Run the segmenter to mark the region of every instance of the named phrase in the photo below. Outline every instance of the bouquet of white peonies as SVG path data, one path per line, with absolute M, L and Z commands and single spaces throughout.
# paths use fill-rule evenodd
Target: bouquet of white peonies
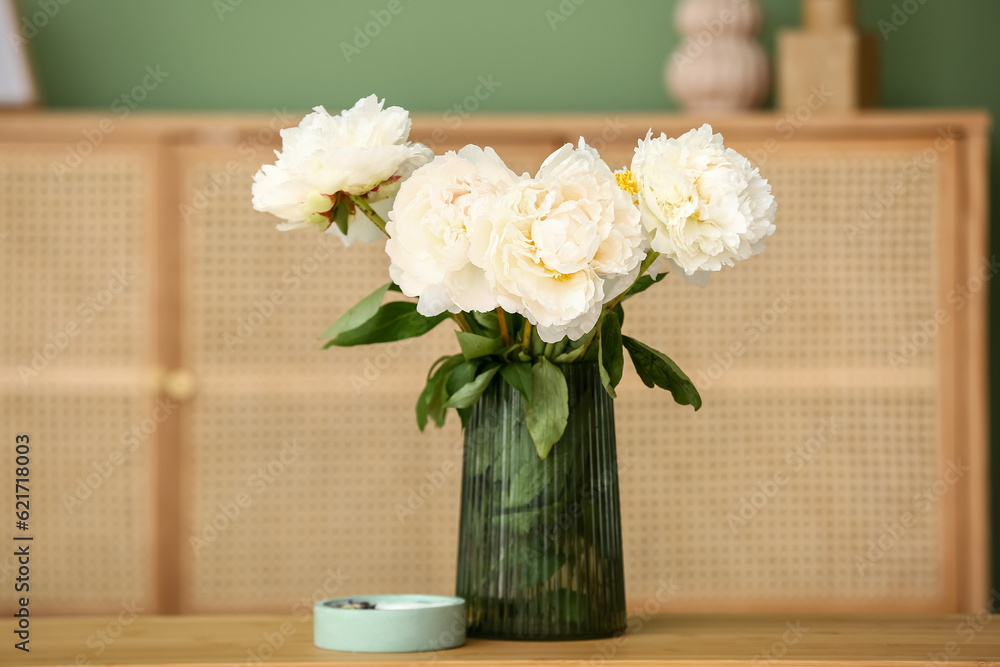
M 614 398 L 627 350 L 642 382 L 669 390 L 677 403 L 699 408 L 702 401 L 694 385 L 669 357 L 622 333 L 624 301 L 661 281 L 670 267 L 689 282 L 704 286 L 709 274 L 763 251 L 765 239 L 773 233 L 776 205 L 768 184 L 743 156 L 726 146 L 708 124 L 675 138 L 647 136 L 639 141 L 630 168 L 614 172 L 583 139 L 552 152 L 534 176 L 514 174 L 492 148 L 471 145 L 436 156 L 427 147 L 409 141 L 410 115 L 399 107 L 386 108 L 373 94 L 334 117 L 319 106 L 296 127 L 282 130 L 283 145 L 274 165 L 265 165 L 254 178 L 253 207 L 283 219 L 278 229 L 316 228 L 339 236 L 345 243 L 385 239 L 391 280 L 349 310 L 323 334 L 327 347 L 384 343 L 422 335 L 448 319 L 455 321 L 460 352 L 437 360 L 416 405 L 418 425 L 443 425 L 449 408 L 456 409 L 464 425 L 478 399 L 492 382 L 505 381 L 523 396 L 526 422 L 539 456 L 544 459 L 565 430 L 568 414 L 566 381 L 559 364 L 596 362 L 604 388 Z M 397 291 L 417 301 L 383 301 L 387 291 Z

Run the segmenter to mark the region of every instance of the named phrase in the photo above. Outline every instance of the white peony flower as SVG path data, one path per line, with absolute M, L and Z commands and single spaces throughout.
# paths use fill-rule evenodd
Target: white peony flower
M 281 130 L 283 143 L 275 164 L 263 166 L 255 176 L 252 190 L 254 208 L 286 220 L 277 228 L 287 230 L 316 225 L 341 237 L 346 245 L 355 240 L 375 241 L 384 236 L 343 194 L 364 195 L 370 202 L 389 201 L 375 210 L 387 211 L 400 181 L 433 157 L 433 152 L 421 144 L 409 142 L 410 121 L 408 112 L 399 107 L 383 108 L 384 103 L 371 94 L 337 116 L 330 116 L 321 105 L 302 120 L 298 127 Z M 345 236 L 333 223 L 333 211 L 337 203 L 345 201 L 351 212 L 348 221 L 348 232 Z
M 470 145 L 457 152 L 450 151 L 417 170 L 400 188 L 387 225 L 390 237 L 385 247 L 391 261 L 389 271 L 392 279 L 406 295 L 419 298 L 417 309 L 424 316 L 433 316 L 446 311 L 492 311 L 497 305 L 482 270 L 469 262 L 469 231 L 476 220 L 495 203 L 500 194 L 509 189 L 517 178 L 490 147 L 485 149 Z
M 651 138 L 652 131 L 638 145 L 630 168 L 643 224 L 649 233 L 652 250 L 662 254 L 690 281 L 703 284 L 708 278 L 698 272 L 715 271 L 763 251 L 765 238 L 773 234 L 776 205 L 767 182 L 745 157 L 723 145 L 723 139 L 706 124 L 675 139 L 665 137 Z
M 522 313 L 536 328 L 543 342 L 554 343 L 566 336 L 575 341 L 591 330 L 597 322 L 603 304 L 624 292 L 634 282 L 648 242 L 638 212 L 629 195 L 619 188 L 614 175 L 595 150 L 581 141 L 577 150 L 569 143 L 548 156 L 535 178 L 522 178 L 497 200 L 496 204 L 473 226 L 470 259 L 483 270 L 499 305 L 509 312 Z

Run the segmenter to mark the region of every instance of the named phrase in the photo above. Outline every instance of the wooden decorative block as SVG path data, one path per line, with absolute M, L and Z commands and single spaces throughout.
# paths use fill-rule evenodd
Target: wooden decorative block
M 778 44 L 777 104 L 780 109 L 792 111 L 806 105 L 815 113 L 843 112 L 876 105 L 878 97 L 877 59 L 877 43 L 874 35 L 859 33 L 848 26 L 818 31 L 796 31 L 786 30 L 779 33 Z
M 804 26 L 808 30 L 813 31 L 852 26 L 855 21 L 855 6 L 851 0 L 804 0 L 802 8 Z

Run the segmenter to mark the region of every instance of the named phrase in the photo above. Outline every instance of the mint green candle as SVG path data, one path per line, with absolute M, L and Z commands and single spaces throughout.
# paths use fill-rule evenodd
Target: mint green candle
M 314 605 L 314 645 L 321 649 L 352 652 L 390 653 L 435 651 L 459 647 L 465 643 L 466 618 L 465 601 L 460 598 L 425 595 L 369 595 L 321 600 Z

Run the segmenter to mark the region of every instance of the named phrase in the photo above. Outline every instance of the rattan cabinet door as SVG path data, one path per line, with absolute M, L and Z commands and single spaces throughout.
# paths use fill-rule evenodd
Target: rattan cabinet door
M 273 148 L 251 138 L 236 146 L 183 148 L 178 152 L 183 226 L 183 362 L 197 376 L 198 394 L 185 409 L 181 484 L 185 495 L 180 555 L 184 583 L 180 608 L 185 612 L 254 610 L 299 611 L 317 595 L 341 591 L 453 593 L 462 438 L 456 424 L 421 434 L 415 425 L 414 404 L 433 360 L 457 347 L 447 323 L 427 337 L 388 346 L 322 351 L 316 337 L 341 313 L 388 279 L 384 243 L 343 246 L 334 236 L 310 231 L 278 233 L 274 218 L 251 210 L 251 179 L 262 161 L 273 159 Z M 494 145 L 514 169 L 534 172 L 555 144 L 514 142 Z M 437 147 L 438 152 L 464 145 L 459 136 Z
M 964 315 L 956 287 L 979 267 L 955 267 L 956 227 L 963 223 L 951 197 L 958 149 L 935 150 L 934 141 L 802 141 L 785 143 L 762 167 L 779 203 L 777 229 L 764 254 L 711 277 L 708 288 L 701 290 L 673 276 L 635 300 L 628 312 L 624 332 L 668 352 L 699 386 L 705 407 L 697 414 L 644 387 L 629 373 L 616 403 L 621 451 L 626 570 L 630 596 L 649 599 L 671 581 L 672 609 L 762 609 L 956 611 L 961 582 L 960 565 L 968 556 L 956 533 L 958 503 L 971 475 L 956 429 L 955 377 L 961 370 L 955 331 Z
M 968 471 L 968 452 L 981 452 L 982 441 L 963 436 L 970 376 L 975 360 L 963 344 L 982 295 L 961 292 L 979 269 L 963 189 L 964 143 L 939 144 L 934 134 L 854 139 L 848 122 L 826 136 L 797 136 L 780 144 L 761 166 L 779 200 L 778 231 L 764 255 L 712 277 L 710 288 L 700 291 L 674 276 L 630 303 L 624 332 L 668 352 L 702 389 L 706 407 L 697 415 L 627 374 L 616 405 L 629 602 L 635 608 L 726 610 L 955 611 L 972 608 L 969 584 L 984 562 L 964 517 L 981 512 L 981 466 Z M 198 393 L 182 410 L 178 551 L 181 611 L 274 611 L 301 614 L 316 597 L 357 592 L 452 592 L 462 443 L 456 423 L 421 435 L 414 426 L 413 403 L 433 359 L 456 348 L 447 324 L 428 337 L 400 345 L 321 351 L 316 337 L 340 313 L 387 280 L 382 243 L 343 248 L 334 237 L 309 231 L 278 233 L 273 218 L 250 209 L 251 177 L 273 148 L 251 140 L 240 144 L 183 148 L 176 152 L 180 192 L 182 360 L 197 379 Z M 573 127 L 537 131 L 513 126 L 477 139 L 471 125 L 437 147 L 439 152 L 468 142 L 491 143 L 515 170 L 532 172 Z M 748 155 L 761 150 L 761 128 L 736 128 L 726 136 Z M 634 143 L 623 138 L 604 147 L 610 163 L 627 164 Z M 935 331 L 926 330 L 941 311 L 945 322 Z M 627 126 L 620 137 L 645 134 Z
M 449 322 L 422 339 L 392 345 L 323 351 L 316 337 L 350 306 L 388 280 L 384 243 L 343 246 L 334 236 L 310 230 L 278 233 L 275 218 L 251 210 L 251 179 L 262 161 L 273 160 L 273 146 L 260 146 L 252 140 L 239 145 L 183 148 L 177 152 L 182 198 L 183 362 L 197 377 L 198 392 L 184 409 L 182 471 L 183 515 L 179 544 L 183 586 L 180 609 L 185 612 L 265 610 L 298 614 L 317 596 L 351 591 L 453 593 L 462 439 L 456 424 L 419 433 L 413 407 L 434 359 L 457 349 Z M 549 146 L 513 144 L 496 148 L 518 168 L 536 170 Z
M 155 261 L 153 256 L 160 162 L 154 148 L 116 145 L 90 146 L 91 152 L 71 160 L 75 148 L 54 139 L 45 143 L 0 143 L 0 373 L 0 420 L 3 442 L 0 477 L 13 496 L 15 434 L 30 435 L 30 517 L 26 531 L 16 531 L 11 511 L 2 523 L 0 538 L 9 546 L 13 532 L 30 537 L 31 573 L 29 596 L 32 614 L 116 613 L 125 609 L 156 611 L 155 494 L 153 468 L 158 430 L 174 413 L 168 403 L 154 401 Z M 12 547 L 0 557 L 0 585 L 10 592 L 18 575 Z

